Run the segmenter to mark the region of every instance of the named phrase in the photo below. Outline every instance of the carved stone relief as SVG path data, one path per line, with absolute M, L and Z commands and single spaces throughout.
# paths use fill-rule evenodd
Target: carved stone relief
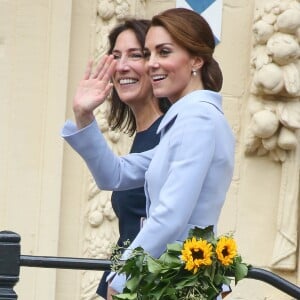
M 88 189 L 88 194 L 85 214 L 84 237 L 84 257 L 93 258 L 110 259 L 112 245 L 116 242 L 118 235 L 117 220 L 111 206 L 111 192 L 99 190 L 90 174 L 87 179 Z M 94 58 L 96 63 L 108 49 L 108 35 L 111 29 L 120 21 L 128 17 L 132 17 L 137 15 L 142 18 L 145 14 L 145 0 L 138 1 L 128 0 L 98 0 L 95 13 L 97 14 L 96 23 Z M 128 153 L 131 142 L 131 138 L 119 132 L 110 130 L 106 117 L 109 104 L 106 102 L 97 109 L 96 114 L 96 119 L 100 128 L 114 152 L 118 155 Z M 85 300 L 96 299 L 100 298 L 95 293 L 103 272 L 88 271 L 84 271 L 82 278 L 80 299 Z
M 246 154 L 269 155 L 272 160 L 280 162 L 285 162 L 288 153 L 296 148 L 298 141 L 297 142 L 296 132 L 300 127 L 300 21 L 300 2 L 297 0 L 270 0 L 266 2 L 262 8 L 256 10 L 253 27 L 254 45 L 251 63 L 253 75 L 251 90 L 251 96 L 249 100 L 249 109 L 251 116 L 251 121 L 246 136 Z
M 299 139 L 300 115 L 300 0 L 269 0 L 260 3 L 261 7 L 257 8 L 253 27 L 254 45 L 251 62 L 253 79 L 251 85 L 251 95 L 249 101 L 249 110 L 251 118 L 246 135 L 245 150 L 246 154 L 267 155 L 274 161 L 282 164 L 281 182 L 277 218 L 277 233 L 273 250 L 273 254 L 270 265 L 274 269 L 291 271 L 296 269 L 296 262 L 298 218 L 299 173 L 300 167 Z

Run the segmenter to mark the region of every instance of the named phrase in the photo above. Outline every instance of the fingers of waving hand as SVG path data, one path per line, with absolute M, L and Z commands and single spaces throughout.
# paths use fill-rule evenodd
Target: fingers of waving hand
M 114 72 L 115 68 L 116 62 L 114 59 L 113 55 L 104 55 L 100 60 L 97 65 L 93 72 L 93 61 L 89 61 L 86 71 L 84 75 L 84 80 L 91 79 L 106 80 L 110 80 L 110 79 Z
M 83 81 L 85 85 L 90 87 L 93 86 L 98 92 L 98 96 L 103 97 L 105 98 L 108 94 L 112 87 L 112 85 L 110 81 L 115 71 L 116 63 L 118 62 L 114 59 L 113 55 L 106 55 L 101 58 L 94 71 L 92 71 L 92 62 L 89 62 L 87 68 Z
M 109 81 L 112 76 L 113 76 L 115 69 L 117 61 L 114 59 L 113 55 L 108 55 L 110 56 L 106 56 L 98 63 L 94 76 L 99 80 Z
M 90 80 L 95 81 L 95 86 L 98 91 L 98 97 L 106 98 L 108 95 L 113 85 L 110 81 L 115 71 L 115 69 L 117 61 L 115 60 L 114 59 L 113 55 L 105 55 L 100 61 L 96 67 L 94 72 L 92 74 L 90 71 Z
M 83 80 L 93 79 L 97 78 L 98 75 L 105 63 L 108 57 L 107 55 L 104 55 L 100 60 L 97 65 L 97 66 L 93 72 L 93 60 L 90 60 L 87 65 L 86 70 L 84 75 Z
M 116 63 L 112 55 L 109 56 L 105 55 L 100 61 L 93 72 L 93 62 L 89 60 L 83 79 L 79 84 L 75 98 L 75 102 L 86 109 L 92 110 L 102 103 L 108 95 L 112 87 L 110 80 L 114 72 Z
M 87 65 L 85 73 L 84 72 L 83 80 L 85 80 L 89 79 L 91 74 L 93 65 L 93 61 L 91 60 L 90 60 Z
M 87 80 L 82 80 L 79 85 L 76 92 L 74 100 L 74 106 L 81 107 L 82 110 L 87 111 L 92 111 L 99 105 L 104 102 L 110 91 L 113 85 L 110 81 L 100 81 L 96 79 L 89 79 Z

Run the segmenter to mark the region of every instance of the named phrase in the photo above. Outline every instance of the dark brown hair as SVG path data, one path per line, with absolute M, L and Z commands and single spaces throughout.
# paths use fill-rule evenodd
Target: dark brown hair
M 111 106 L 108 117 L 108 123 L 112 130 L 118 129 L 131 135 L 135 134 L 136 128 L 136 121 L 133 113 L 129 106 L 123 102 L 122 102 L 116 90 L 113 86 L 111 100 Z M 148 28 L 150 24 L 150 20 L 140 19 L 128 19 L 122 23 L 117 25 L 110 33 L 108 37 L 109 41 L 109 48 L 107 53 L 111 54 L 115 45 L 117 39 L 119 35 L 123 32 L 127 30 L 132 30 L 134 33 L 143 51 L 145 40 L 145 36 Z M 170 103 L 167 98 L 163 98 L 159 100 L 159 104 L 160 108 L 163 113 L 170 107 Z
M 222 72 L 218 64 L 213 57 L 213 53 L 215 48 L 215 39 L 212 31 L 206 20 L 199 14 L 191 10 L 183 8 L 172 8 L 174 9 L 169 9 L 153 17 L 150 26 L 161 26 L 165 28 L 171 36 L 174 41 L 183 48 L 185 49 L 193 56 L 201 57 L 205 61 L 201 69 L 201 76 L 204 87 L 206 89 L 219 92 L 222 87 L 223 79 Z

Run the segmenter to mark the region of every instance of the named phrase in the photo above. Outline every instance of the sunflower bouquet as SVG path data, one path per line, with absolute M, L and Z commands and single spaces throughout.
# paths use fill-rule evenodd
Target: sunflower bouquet
M 118 272 L 126 275 L 127 281 L 123 293 L 113 296 L 114 299 L 140 300 L 192 300 L 210 300 L 215 299 L 222 290 L 222 284 L 229 285 L 234 277 L 236 283 L 247 275 L 248 269 L 248 265 L 243 262 L 241 257 L 238 253 L 236 243 L 231 234 L 214 237 L 213 226 L 209 226 L 203 229 L 197 227 L 190 230 L 188 238 L 181 244 L 180 243 L 168 244 L 165 252 L 158 258 L 154 258 L 147 253 L 140 247 L 134 249 L 130 258 L 123 263 L 115 259 L 113 265 L 113 269 Z

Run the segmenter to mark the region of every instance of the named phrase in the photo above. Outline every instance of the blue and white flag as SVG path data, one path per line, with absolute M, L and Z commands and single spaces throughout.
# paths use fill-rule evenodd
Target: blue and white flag
M 216 43 L 219 43 L 221 39 L 222 16 L 222 14 L 223 0 L 176 0 L 176 7 L 183 7 L 189 9 L 190 9 L 199 13 L 204 17 L 209 24 L 212 29 L 215 36 Z

